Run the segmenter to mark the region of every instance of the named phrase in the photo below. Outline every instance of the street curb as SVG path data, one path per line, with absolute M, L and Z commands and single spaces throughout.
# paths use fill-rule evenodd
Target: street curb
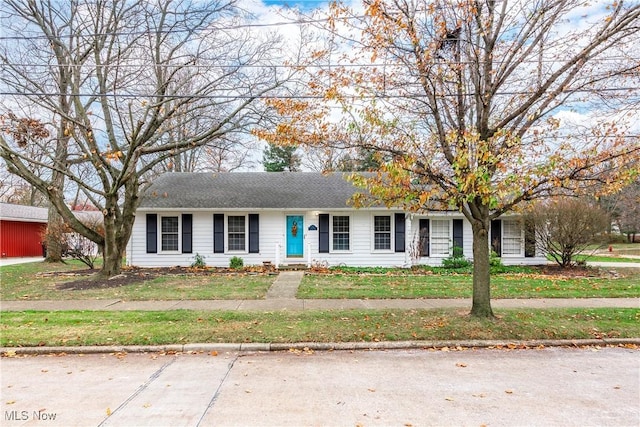
M 169 345 L 115 346 L 76 346 L 66 347 L 62 346 L 40 347 L 0 347 L 0 355 L 3 357 L 19 355 L 78 354 L 150 353 L 201 353 L 246 352 L 310 351 L 396 350 L 417 349 L 445 349 L 496 348 L 521 349 L 543 347 L 566 347 L 640 345 L 640 338 L 616 338 L 618 339 L 542 340 L 495 340 L 423 341 L 358 342 L 323 343 L 313 342 L 283 343 L 202 343 Z

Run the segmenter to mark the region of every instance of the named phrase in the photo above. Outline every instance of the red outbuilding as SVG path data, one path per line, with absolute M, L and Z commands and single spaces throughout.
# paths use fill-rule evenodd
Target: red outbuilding
M 0 253 L 1 257 L 20 257 L 43 256 L 43 241 L 48 219 L 48 212 L 46 208 L 0 203 Z

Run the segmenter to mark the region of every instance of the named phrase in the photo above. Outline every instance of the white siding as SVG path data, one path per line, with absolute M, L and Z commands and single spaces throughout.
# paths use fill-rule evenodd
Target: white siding
M 394 215 L 397 211 L 360 209 L 362 210 L 326 211 L 236 211 L 231 212 L 211 211 L 153 211 L 138 212 L 133 228 L 132 237 L 127 248 L 127 263 L 134 266 L 152 267 L 188 266 L 193 263 L 196 254 L 202 255 L 208 266 L 219 267 L 228 267 L 230 258 L 234 256 L 242 257 L 245 265 L 261 265 L 265 261 L 281 265 L 306 263 L 334 266 L 340 265 L 357 266 L 390 266 L 405 267 L 414 264 L 438 266 L 447 255 L 412 258 L 412 247 L 416 242 L 420 218 L 450 220 L 462 217 L 458 214 L 436 214 L 427 216 L 409 215 L 406 220 L 405 241 L 405 252 L 394 252 L 395 234 Z M 146 213 L 156 213 L 159 219 L 162 215 L 180 216 L 184 213 L 193 214 L 192 235 L 192 253 L 146 253 Z M 235 215 L 259 214 L 259 253 L 228 253 L 225 240 L 225 253 L 213 253 L 213 216 L 216 212 Z M 319 253 L 319 214 L 340 215 L 348 215 L 350 219 L 350 249 L 346 251 L 323 253 Z M 286 259 L 286 215 L 302 215 L 304 219 L 304 257 Z M 393 224 L 391 250 L 387 251 L 375 251 L 373 245 L 373 215 L 390 215 Z M 463 249 L 465 257 L 472 259 L 472 237 L 471 224 L 465 219 L 463 223 Z M 504 264 L 539 264 L 547 262 L 543 257 L 528 258 L 522 257 L 501 258 Z M 451 223 L 450 228 L 450 243 L 453 244 L 453 228 Z
M 502 257 L 501 260 L 504 265 L 535 265 L 546 264 L 546 258 L 538 254 L 534 257 L 524 257 L 524 238 L 521 242 L 522 247 L 520 256 L 511 255 Z M 464 217 L 463 222 L 463 254 L 468 260 L 473 260 L 473 236 L 471 224 Z M 462 219 L 462 215 L 451 214 L 445 215 L 435 213 L 432 215 L 424 216 L 414 216 L 412 220 L 412 227 L 415 231 L 411 238 L 416 240 L 419 227 L 419 219 L 424 218 L 440 220 Z M 432 255 L 428 257 L 420 257 L 412 261 L 415 264 L 434 266 L 440 266 L 443 259 L 447 257 L 446 255 Z M 450 229 L 450 244 L 453 245 L 453 233 L 451 224 Z
M 394 252 L 394 237 L 392 232 L 392 251 L 375 251 L 372 244 L 373 236 L 373 215 L 390 215 L 393 223 L 395 211 L 384 211 L 354 210 L 346 212 L 320 212 L 329 214 L 330 218 L 334 215 L 350 215 L 350 250 L 337 252 L 332 250 L 328 253 L 319 253 L 319 231 L 307 231 L 309 245 L 311 252 L 312 263 L 319 263 L 331 266 L 345 265 L 350 266 L 400 266 L 409 266 L 408 252 Z M 318 226 L 318 215 L 311 215 L 312 223 Z M 409 226 L 409 220 L 405 223 Z

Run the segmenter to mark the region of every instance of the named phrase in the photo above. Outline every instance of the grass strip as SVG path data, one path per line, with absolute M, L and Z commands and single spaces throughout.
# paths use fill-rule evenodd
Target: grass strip
M 293 312 L 208 312 L 184 310 L 160 312 L 39 312 L 35 311 L 2 313 L 0 344 L 5 347 L 30 346 L 150 345 L 229 342 L 235 343 L 254 342 L 370 342 L 374 341 L 496 339 L 507 340 L 611 338 L 629 338 L 640 337 L 640 309 L 598 308 L 594 309 L 527 309 L 498 311 L 496 319 L 473 319 L 464 311 L 449 309 L 427 310 L 361 310 Z

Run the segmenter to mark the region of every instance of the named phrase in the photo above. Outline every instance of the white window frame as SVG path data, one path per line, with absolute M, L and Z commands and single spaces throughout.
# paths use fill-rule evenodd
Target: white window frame
M 331 214 L 330 219 L 330 253 L 352 253 L 353 220 L 351 215 L 347 214 Z M 334 217 L 344 217 L 348 218 L 349 223 L 348 236 L 348 241 L 349 249 L 334 249 Z
M 453 238 L 452 233 L 453 233 L 452 220 L 446 218 L 442 219 L 438 218 L 430 218 L 429 237 L 429 257 L 447 257 L 451 255 L 451 251 Z M 444 236 L 436 236 L 436 231 L 435 222 L 441 222 L 447 224 L 447 231 L 446 242 L 447 252 L 436 252 L 434 249 L 434 241 L 436 237 L 443 241 L 438 242 L 439 246 L 443 244 Z
M 379 214 L 373 213 L 370 220 L 371 232 L 371 253 L 393 253 L 395 248 L 394 244 L 395 232 L 395 218 L 393 214 Z M 375 227 L 375 217 L 385 217 L 389 218 L 390 225 L 389 236 L 389 248 L 385 249 L 376 249 L 376 243 L 375 238 L 377 233 Z
M 516 219 L 502 219 L 502 227 L 501 245 L 502 257 L 524 257 L 524 229 L 520 220 Z M 518 244 L 518 252 L 508 252 L 514 246 L 509 246 L 506 242 L 514 243 L 516 240 Z M 507 235 L 508 227 L 510 232 L 515 223 L 518 233 L 516 238 L 515 234 L 511 235 Z
M 181 253 L 181 249 L 182 244 L 181 240 L 182 230 L 182 223 L 180 213 L 175 215 L 159 215 L 160 219 L 158 222 L 158 253 L 163 254 L 177 254 Z M 163 235 L 164 235 L 162 226 L 164 218 L 173 218 L 177 219 L 177 226 L 178 224 L 177 233 L 177 249 L 163 250 Z
M 224 231 L 225 247 L 225 253 L 236 254 L 247 254 L 248 252 L 249 239 L 248 220 L 248 214 L 225 214 L 225 227 Z M 235 249 L 231 249 L 229 245 L 229 236 L 230 232 L 229 219 L 231 217 L 240 217 L 244 218 L 244 250 Z

